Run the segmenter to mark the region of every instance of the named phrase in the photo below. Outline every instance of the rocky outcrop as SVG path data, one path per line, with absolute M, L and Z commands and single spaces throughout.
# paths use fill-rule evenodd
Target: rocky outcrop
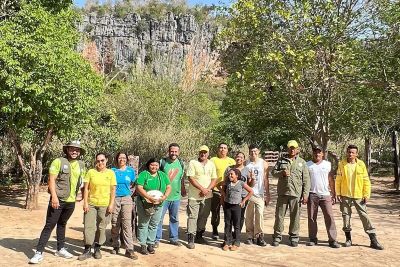
M 208 23 L 199 25 L 191 15 L 176 16 L 170 12 L 164 19 L 158 21 L 142 18 L 137 14 L 130 14 L 122 18 L 111 15 L 99 16 L 93 13 L 84 16 L 82 22 L 78 25 L 79 31 L 85 33 L 86 38 L 77 48 L 93 60 L 97 58 L 96 66 L 99 70 L 106 73 L 116 69 L 127 70 L 132 67 L 139 68 L 150 67 L 153 72 L 157 74 L 179 77 L 183 75 L 192 75 L 195 79 L 207 72 L 214 72 L 217 64 L 217 55 L 212 46 L 218 28 Z

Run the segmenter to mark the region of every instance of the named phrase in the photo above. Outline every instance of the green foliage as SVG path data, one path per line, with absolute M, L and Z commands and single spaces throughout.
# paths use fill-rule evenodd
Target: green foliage
M 326 148 L 330 140 L 339 141 L 356 137 L 368 132 L 371 125 L 371 119 L 383 116 L 395 117 L 398 113 L 393 109 L 382 111 L 379 106 L 388 102 L 398 107 L 398 101 L 381 86 L 372 87 L 369 77 L 370 58 L 368 48 L 371 43 L 366 41 L 367 33 L 373 23 L 370 7 L 365 1 L 328 1 L 279 1 L 273 0 L 265 1 L 239 0 L 226 10 L 230 19 L 227 27 L 220 36 L 222 43 L 228 45 L 224 63 L 230 73 L 227 89 L 227 97 L 223 105 L 223 111 L 228 121 L 237 121 L 246 125 L 236 133 L 238 141 L 261 139 L 273 146 L 281 142 L 280 138 L 300 136 L 304 139 L 321 144 Z M 238 104 L 233 108 L 232 103 Z
M 220 90 L 207 84 L 198 83 L 192 91 L 182 89 L 179 83 L 168 78 L 156 76 L 147 71 L 134 72 L 125 82 L 119 81 L 112 84 L 112 89 L 105 104 L 114 115 L 119 124 L 118 133 L 123 149 L 140 156 L 142 163 L 150 157 L 155 156 L 164 156 L 169 143 L 176 142 L 180 144 L 184 157 L 189 158 L 196 155 L 198 146 L 205 142 L 209 144 L 209 139 L 214 128 L 218 123 Z
M 1 115 L 7 127 L 14 128 L 31 142 L 36 143 L 43 139 L 43 135 L 49 128 L 53 128 L 57 134 L 61 135 L 78 130 L 88 123 L 90 118 L 89 110 L 94 107 L 101 88 L 101 81 L 88 64 L 74 49 L 78 40 L 78 36 L 74 26 L 75 14 L 70 10 L 65 10 L 55 14 L 50 13 L 40 6 L 30 4 L 25 6 L 16 16 L 1 24 L 0 29 L 1 38 L 0 43 L 0 97 Z

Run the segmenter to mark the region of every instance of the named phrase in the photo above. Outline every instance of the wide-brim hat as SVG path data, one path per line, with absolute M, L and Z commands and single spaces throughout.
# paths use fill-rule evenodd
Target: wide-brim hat
M 81 155 L 85 154 L 85 149 L 82 148 L 80 141 L 73 141 L 69 142 L 67 144 L 63 145 L 63 151 L 66 155 L 67 153 L 67 149 L 68 147 L 72 147 L 79 148 L 80 149 L 80 153 Z

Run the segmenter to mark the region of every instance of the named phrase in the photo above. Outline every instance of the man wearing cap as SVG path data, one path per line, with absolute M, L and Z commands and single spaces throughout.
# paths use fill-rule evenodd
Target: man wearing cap
M 228 152 L 228 145 L 224 143 L 219 143 L 218 149 L 217 156 L 210 159 L 215 165 L 217 174 L 217 180 L 216 185 L 224 180 L 224 174 L 227 168 L 228 167 L 236 164 L 235 160 L 227 156 Z M 218 228 L 220 221 L 220 211 L 221 203 L 220 205 L 221 194 L 216 186 L 212 191 L 213 197 L 212 195 L 211 208 L 211 224 L 213 229 L 212 234 L 212 239 L 217 240 L 219 236 L 218 232 Z
M 209 153 L 209 148 L 203 144 L 199 149 L 199 155 L 197 160 L 190 160 L 187 175 L 189 181 L 188 198 L 187 213 L 188 217 L 187 221 L 188 243 L 188 248 L 193 250 L 195 246 L 193 242 L 204 244 L 206 242 L 203 236 L 210 211 L 211 206 L 212 190 L 215 186 L 217 178 L 216 168 L 214 163 L 208 159 Z
M 79 156 L 84 154 L 84 150 L 79 141 L 73 141 L 63 146 L 63 151 L 66 157 L 61 157 L 54 160 L 51 164 L 49 171 L 48 186 L 48 190 L 51 196 L 48 207 L 45 225 L 41 233 L 39 241 L 37 246 L 35 255 L 30 260 L 31 265 L 41 262 L 43 259 L 43 252 L 46 245 L 55 226 L 57 225 L 57 229 L 56 233 L 57 237 L 57 250 L 55 253 L 56 256 L 66 258 L 71 258 L 74 256 L 64 248 L 66 225 L 68 220 L 74 211 L 75 205 L 76 197 L 85 174 L 85 168 L 84 163 L 80 160 L 78 160 Z
M 311 181 L 311 187 L 307 205 L 308 215 L 308 223 L 309 239 L 308 246 L 312 246 L 316 245 L 318 241 L 317 236 L 318 227 L 317 226 L 317 222 L 318 208 L 320 207 L 322 211 L 329 240 L 329 246 L 332 248 L 339 248 L 340 246 L 336 240 L 337 236 L 337 232 L 333 213 L 332 206 L 335 202 L 335 184 L 331 170 L 331 162 L 324 160 L 324 152 L 320 146 L 317 145 L 312 148 L 313 152 L 313 156 L 312 160 L 307 162 L 307 166 L 309 170 Z
M 358 158 L 358 147 L 354 145 L 349 145 L 347 148 L 346 158 L 339 162 L 335 184 L 335 188 L 338 199 L 340 202 L 340 209 L 342 213 L 343 223 L 343 231 L 345 232 L 346 240 L 343 247 L 348 247 L 352 246 L 351 233 L 352 228 L 350 223 L 352 211 L 352 207 L 354 206 L 362 222 L 364 230 L 369 236 L 370 240 L 370 247 L 379 250 L 383 250 L 384 248 L 378 241 L 376 235 L 376 231 L 369 218 L 366 205 L 371 195 L 371 185 L 367 169 L 364 162 Z
M 290 216 L 289 235 L 289 245 L 297 248 L 299 240 L 300 216 L 300 203 L 305 204 L 307 203 L 310 187 L 310 177 L 306 162 L 298 156 L 299 150 L 299 146 L 296 140 L 290 140 L 287 145 L 288 149 L 288 157 L 282 157 L 279 159 L 272 172 L 273 176 L 278 178 L 277 191 L 278 195 L 275 214 L 275 220 L 272 246 L 279 246 L 282 239 L 282 233 L 284 229 L 284 218 L 286 214 L 286 210 L 289 209 Z

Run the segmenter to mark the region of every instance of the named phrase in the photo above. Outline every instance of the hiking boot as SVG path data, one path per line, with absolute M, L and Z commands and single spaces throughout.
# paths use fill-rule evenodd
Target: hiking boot
M 147 249 L 147 246 L 145 245 L 141 245 L 140 253 L 144 255 L 148 255 L 149 253 Z
M 212 235 L 212 239 L 214 240 L 218 240 L 219 239 L 219 235 L 218 232 L 213 232 Z
M 262 246 L 263 247 L 267 245 L 263 238 L 263 234 L 259 234 L 257 238 L 257 244 L 258 246 Z
M 298 242 L 296 241 L 294 241 L 290 240 L 289 242 L 289 246 L 293 247 L 297 247 L 298 246 Z
M 94 255 L 93 255 L 95 259 L 101 259 L 102 257 L 101 252 L 100 250 L 101 246 L 96 244 L 94 250 Z
M 195 248 L 194 239 L 194 235 L 192 234 L 188 234 L 188 247 L 189 249 L 193 249 Z
M 342 246 L 336 241 L 329 241 L 329 247 L 334 248 L 339 248 Z
M 231 252 L 232 251 L 234 251 L 238 250 L 239 247 L 236 245 L 234 245 L 230 247 Z
M 155 254 L 155 249 L 153 244 L 151 244 L 147 246 L 147 249 L 150 254 Z
M 384 247 L 377 241 L 376 234 L 374 233 L 370 234 L 369 235 L 371 241 L 370 246 L 370 247 L 374 249 L 380 250 L 384 250 Z
M 226 243 L 222 248 L 223 251 L 228 251 L 229 250 L 231 246 L 227 245 Z
M 80 255 L 78 256 L 78 260 L 83 261 L 92 257 L 90 246 L 89 248 L 85 248 L 84 252 Z
M 306 246 L 316 246 L 318 244 L 318 240 L 316 239 L 310 239 L 309 242 L 306 243 Z
M 182 246 L 182 244 L 177 240 L 172 240 L 171 239 L 170 244 L 178 247 Z
M 40 263 L 43 260 L 44 256 L 43 258 L 43 253 L 38 251 L 36 251 L 34 255 L 30 260 L 29 263 L 32 264 L 36 264 Z
M 196 233 L 195 242 L 195 243 L 202 244 L 208 244 L 208 243 L 204 238 L 202 235 L 202 233 Z
M 351 232 L 345 232 L 346 240 L 344 244 L 343 243 L 343 247 L 350 247 L 352 245 L 351 236 Z
M 74 257 L 71 253 L 68 252 L 65 248 L 61 248 L 61 249 L 55 252 L 55 256 L 61 257 L 63 258 L 70 259 Z
M 278 247 L 280 243 L 279 241 L 275 240 L 271 243 L 271 246 L 276 247 Z
M 250 245 L 254 244 L 253 239 L 252 238 L 248 238 L 244 243 L 248 245 Z
M 133 260 L 137 260 L 138 258 L 136 254 L 135 255 L 134 250 L 126 250 L 125 255 L 127 257 Z
M 114 254 L 118 254 L 119 252 L 119 247 L 114 247 L 112 251 L 109 253 Z
M 159 246 L 159 241 L 156 241 L 154 244 L 154 248 L 158 248 Z

